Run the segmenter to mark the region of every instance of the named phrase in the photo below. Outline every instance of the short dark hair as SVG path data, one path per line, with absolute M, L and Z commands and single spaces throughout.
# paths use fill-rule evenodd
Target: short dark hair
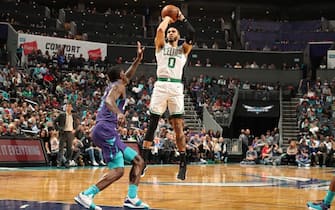
M 120 74 L 123 69 L 119 66 L 115 66 L 111 68 L 108 68 L 106 73 L 108 77 L 108 79 L 112 82 L 114 82 L 118 80 L 119 78 L 120 80 Z
M 165 32 L 167 35 L 167 31 L 171 28 L 177 29 L 176 30 L 177 32 L 180 36 L 180 30 L 178 29 L 176 24 L 171 24 L 173 25 L 169 25 Z

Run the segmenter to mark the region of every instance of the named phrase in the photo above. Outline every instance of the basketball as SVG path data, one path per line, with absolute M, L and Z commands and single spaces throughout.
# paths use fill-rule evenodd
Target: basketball
M 166 5 L 161 11 L 161 16 L 163 19 L 166 15 L 167 16 L 171 17 L 174 22 L 177 21 L 178 18 L 179 8 L 173 5 Z

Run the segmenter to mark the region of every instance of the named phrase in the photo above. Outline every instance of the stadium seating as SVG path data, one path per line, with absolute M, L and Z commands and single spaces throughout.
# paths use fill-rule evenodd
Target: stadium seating
M 321 20 L 313 20 L 285 22 L 263 21 L 250 20 L 242 19 L 240 27 L 242 32 L 243 36 L 242 38 L 244 42 L 248 42 L 248 48 L 252 50 L 262 50 L 266 46 L 272 49 L 283 51 L 299 51 L 303 50 L 308 42 L 319 41 L 335 41 L 335 32 L 331 32 L 321 31 Z

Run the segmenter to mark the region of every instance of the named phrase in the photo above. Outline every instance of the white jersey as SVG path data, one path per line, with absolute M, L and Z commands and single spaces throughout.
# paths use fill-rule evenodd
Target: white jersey
M 157 77 L 161 78 L 165 78 L 182 79 L 183 69 L 185 64 L 187 60 L 187 57 L 182 46 L 174 47 L 173 47 L 168 43 L 166 43 L 163 47 L 162 49 L 155 53 L 156 58 L 157 62 Z

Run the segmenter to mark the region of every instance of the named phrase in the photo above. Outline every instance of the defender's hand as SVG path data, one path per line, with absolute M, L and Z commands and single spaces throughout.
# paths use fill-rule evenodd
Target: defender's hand
M 141 61 L 143 58 L 144 49 L 146 48 L 142 47 L 141 43 L 138 41 L 137 42 L 137 58 Z

